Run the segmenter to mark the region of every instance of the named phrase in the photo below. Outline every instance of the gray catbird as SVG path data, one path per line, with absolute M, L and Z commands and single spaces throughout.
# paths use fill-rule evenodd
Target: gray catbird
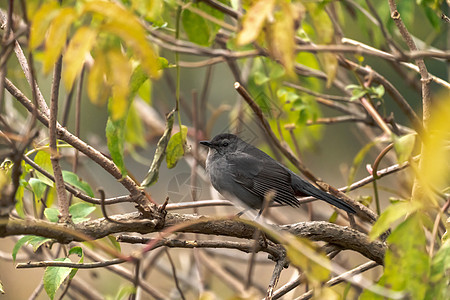
M 237 200 L 254 209 L 262 209 L 264 199 L 269 191 L 274 191 L 273 200 L 278 203 L 295 207 L 299 206 L 299 202 L 295 196 L 311 196 L 325 201 L 350 213 L 355 213 L 355 210 L 347 203 L 317 188 L 297 175 L 262 151 L 232 134 L 224 133 L 216 136 L 210 141 L 201 141 L 200 143 L 208 147 L 209 151 L 206 162 L 206 169 L 212 184 L 216 190 L 229 200 Z

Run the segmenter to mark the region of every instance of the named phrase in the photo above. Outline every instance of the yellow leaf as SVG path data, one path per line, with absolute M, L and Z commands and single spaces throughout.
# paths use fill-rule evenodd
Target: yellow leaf
M 112 96 L 110 105 L 111 117 L 113 121 L 120 119 L 124 116 L 127 111 L 129 90 L 129 83 L 132 73 L 132 68 L 128 58 L 123 55 L 119 50 L 112 50 L 107 53 L 107 58 L 109 65 L 113 67 L 109 70 L 110 72 L 107 77 L 109 82 L 112 87 Z
M 45 51 L 43 65 L 44 73 L 48 73 L 52 68 L 61 53 L 62 50 L 65 45 L 67 38 L 68 31 L 72 23 L 77 17 L 76 11 L 72 8 L 63 8 L 51 23 L 48 32 L 46 39 L 45 45 L 46 49 Z
M 103 53 L 96 53 L 94 63 L 91 68 L 88 75 L 88 80 L 87 93 L 90 100 L 93 104 L 100 106 L 106 104 L 107 97 L 102 97 L 106 92 L 107 94 L 109 88 L 107 85 L 105 75 L 108 69 L 107 64 L 105 57 Z
M 418 194 L 413 196 L 424 198 L 427 205 L 432 206 L 437 206 L 437 200 L 433 197 L 435 194 L 434 189 L 442 190 L 448 187 L 450 180 L 450 152 L 449 148 L 450 140 L 450 97 L 445 92 L 435 99 L 435 104 L 431 111 L 429 123 L 427 129 L 427 133 L 423 138 L 423 143 L 420 167 L 420 175 L 418 178 L 422 188 L 422 195 Z M 422 200 L 420 199 L 412 199 L 415 200 Z
M 271 14 L 275 4 L 275 0 L 258 0 L 260 1 L 255 1 L 254 5 L 250 8 L 246 14 L 243 19 L 242 30 L 238 33 L 237 38 L 237 45 L 244 45 L 254 41 L 260 33 L 264 25 L 266 20 Z
M 97 35 L 97 31 L 88 27 L 80 27 L 72 38 L 65 53 L 63 60 L 64 64 L 64 73 L 63 71 L 65 88 L 68 90 L 70 90 L 77 75 L 81 72 L 86 56 L 91 50 L 96 40 Z
M 275 13 L 275 22 L 270 26 L 267 37 L 269 38 L 268 43 L 269 49 L 272 55 L 281 62 L 285 69 L 287 74 L 293 76 L 294 74 L 295 51 L 294 28 L 294 18 L 290 4 L 283 2 L 281 6 L 282 10 Z
M 30 40 L 29 45 L 32 50 L 38 47 L 44 41 L 45 35 L 49 25 L 53 18 L 57 16 L 60 8 L 59 4 L 55 1 L 49 1 L 44 3 L 34 15 L 31 23 L 30 36 Z
M 131 47 L 139 60 L 141 61 L 141 66 L 147 73 L 151 77 L 156 79 L 160 77 L 159 68 L 159 63 L 156 55 L 153 49 L 147 41 L 146 38 L 145 32 L 134 28 L 130 28 L 126 26 L 120 22 L 110 21 L 100 28 L 107 31 L 108 31 L 118 36 L 127 43 L 127 45 Z
M 328 15 L 324 9 L 318 5 L 314 3 L 306 3 L 305 6 L 310 14 L 313 25 L 315 30 L 317 43 L 322 44 L 329 44 L 333 42 L 334 36 L 334 30 L 333 25 Z M 331 53 L 321 53 L 317 55 L 321 63 L 322 67 L 327 75 L 327 88 L 331 85 L 336 75 L 338 62 L 335 54 Z
M 87 3 L 84 7 L 85 12 L 93 12 L 105 17 L 106 21 L 100 30 L 105 30 L 118 36 L 129 46 L 132 48 L 137 57 L 141 62 L 142 66 L 151 78 L 157 78 L 160 76 L 159 69 L 159 64 L 155 52 L 147 40 L 145 30 L 134 14 L 115 3 L 102 1 L 93 1 Z
M 163 22 L 162 13 L 163 13 L 164 1 L 162 0 L 151 0 L 153 1 L 145 0 L 132 0 L 132 8 L 137 11 L 144 16 L 150 21 Z
M 327 74 L 327 78 L 326 87 L 329 88 L 334 80 L 336 76 L 337 72 L 338 62 L 336 55 L 332 53 L 320 53 L 318 56 L 320 62 L 321 62 L 326 74 Z
M 293 265 L 302 269 L 307 277 L 309 282 L 316 286 L 320 283 L 324 282 L 329 279 L 331 266 L 330 261 L 326 255 L 318 250 L 316 245 L 310 241 L 304 238 L 300 238 L 287 233 L 282 235 L 285 240 L 283 243 L 286 249 L 286 254 Z

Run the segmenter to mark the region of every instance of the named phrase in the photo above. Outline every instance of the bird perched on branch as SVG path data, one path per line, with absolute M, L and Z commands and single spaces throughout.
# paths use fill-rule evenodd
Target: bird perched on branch
M 261 214 L 265 198 L 271 195 L 272 200 L 278 203 L 295 207 L 299 207 L 300 203 L 296 196 L 312 196 L 333 205 L 350 213 L 355 213 L 354 208 L 342 200 L 317 188 L 303 179 L 259 149 L 247 143 L 235 135 L 224 133 L 216 136 L 210 141 L 201 141 L 200 144 L 207 146 L 209 150 L 206 162 L 206 170 L 209 175 L 213 187 L 228 200 L 241 202 L 247 207 L 259 209 Z

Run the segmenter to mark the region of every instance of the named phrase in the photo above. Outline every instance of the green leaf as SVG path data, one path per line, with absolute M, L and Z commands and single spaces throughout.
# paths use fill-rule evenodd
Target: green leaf
M 166 127 L 164 132 L 162 136 L 158 142 L 153 160 L 149 170 L 146 176 L 142 182 L 141 186 L 147 187 L 151 185 L 158 180 L 159 169 L 161 164 L 166 154 L 167 146 L 169 142 L 172 130 L 174 121 L 174 115 L 175 111 L 173 110 L 168 114 L 166 116 Z
M 121 246 L 119 242 L 117 241 L 116 237 L 112 235 L 107 235 L 109 236 L 105 237 L 118 252 L 121 252 Z
M 46 182 L 44 182 L 37 178 L 30 178 L 29 183 L 35 196 L 36 200 L 40 200 L 43 196 L 47 187 L 48 186 Z
M 205 19 L 199 15 L 190 11 L 186 9 L 184 9 L 181 16 L 183 27 L 189 40 L 190 41 L 199 45 L 204 46 L 209 46 L 210 42 L 210 33 Z M 197 5 L 192 5 L 195 6 Z
M 389 206 L 380 216 L 376 222 L 373 226 L 369 235 L 369 237 L 373 240 L 389 229 L 392 223 L 405 216 L 412 213 L 418 209 L 417 205 L 414 204 L 418 202 L 413 202 L 407 201 L 409 202 L 402 202 L 395 204 Z
M 55 208 L 49 207 L 47 208 L 45 208 L 44 213 L 45 217 L 51 222 L 57 223 L 59 220 L 58 216 L 59 214 L 59 210 Z
M 77 246 L 70 249 L 68 254 L 71 255 L 73 254 L 78 256 L 80 258 L 78 262 L 80 264 L 84 262 L 84 253 L 82 248 L 78 246 Z M 69 278 L 72 279 L 73 279 L 76 274 L 78 270 L 78 268 L 72 268 Z
M 111 156 L 114 162 L 120 170 L 122 174 L 122 176 L 126 176 L 127 172 L 124 162 L 123 153 L 124 149 L 125 132 L 124 128 L 125 122 L 124 120 L 114 121 L 109 116 L 106 127 L 106 131 L 107 145 Z
M 169 64 L 168 60 L 166 58 L 162 57 L 158 57 L 158 64 L 160 68 L 160 69 L 173 68 L 177 66 L 174 64 Z
M 297 106 L 299 103 L 303 104 L 303 101 L 299 101 L 298 103 L 295 103 L 294 102 L 299 99 L 301 100 L 300 96 L 296 93 L 288 90 L 289 89 L 283 88 L 279 88 L 277 91 L 277 96 L 282 103 L 290 103 L 294 103 L 294 105 L 294 109 L 296 104 Z
M 38 151 L 35 156 L 34 161 L 37 164 L 43 169 L 52 175 L 54 175 L 53 173 L 53 169 L 51 163 L 50 157 L 50 153 L 45 151 Z M 52 181 L 48 178 L 42 174 L 40 172 L 36 171 L 36 175 L 38 179 L 45 183 L 49 186 L 53 186 L 53 181 Z
M 81 259 L 82 260 L 84 259 L 84 254 L 82 248 L 78 246 L 74 247 L 69 250 L 69 255 L 70 255 L 74 254 L 79 256 Z M 78 263 L 82 263 L 82 261 L 81 261 Z
M 134 294 L 136 293 L 136 289 L 134 286 L 130 285 L 125 285 L 124 287 L 123 285 L 117 293 L 114 299 L 116 300 L 129 299 L 129 296 Z
M 339 215 L 338 214 L 336 210 L 330 217 L 328 221 L 330 223 L 335 223 Z
M 400 163 L 404 163 L 402 162 L 408 161 L 411 156 L 412 152 L 414 148 L 416 136 L 415 134 L 408 134 L 398 138 L 397 136 L 393 136 L 394 144 L 394 148 L 396 152 L 399 164 Z
M 397 4 L 397 9 L 400 14 L 401 14 L 401 18 L 405 24 L 406 28 L 410 28 L 414 25 L 416 20 L 415 15 L 416 4 L 415 1 L 399 1 Z
M 145 147 L 146 145 L 146 141 L 144 132 L 144 128 L 142 124 L 142 121 L 134 105 L 131 105 L 128 114 L 126 122 L 125 139 L 126 142 L 134 146 Z
M 428 280 L 430 267 L 430 263 L 426 247 L 427 243 L 422 221 L 419 213 L 414 213 L 393 230 L 387 241 L 390 246 L 386 252 L 385 259 L 385 271 L 383 276 L 380 280 L 381 283 L 395 291 L 403 291 L 409 294 L 412 299 L 423 299 L 429 285 Z
M 270 70 L 269 76 L 271 80 L 274 80 L 279 78 L 285 75 L 285 70 L 280 64 L 274 63 L 276 64 L 273 64 Z
M 360 203 L 367 207 L 369 207 L 369 206 L 373 201 L 373 197 L 369 195 L 362 195 L 358 196 L 356 200 Z M 391 203 L 392 205 L 392 202 Z
M 138 95 L 148 104 L 151 104 L 152 102 L 152 81 L 150 80 L 146 80 L 141 86 L 138 91 Z
M 442 24 L 441 18 L 438 17 L 438 12 L 434 10 L 426 5 L 422 5 L 422 7 L 428 20 L 435 30 L 438 31 L 440 30 L 441 22 Z
M 141 65 L 135 68 L 131 76 L 130 83 L 130 93 L 131 95 L 135 95 L 139 90 L 144 83 L 145 82 L 150 80 L 148 80 L 148 76 L 144 71 Z
M 377 87 L 373 87 L 372 90 L 375 95 L 379 98 L 382 98 L 383 97 L 385 93 L 385 89 L 383 85 L 378 85 Z
M 63 80 L 66 90 L 70 90 L 76 77 L 79 75 L 82 69 L 87 55 L 92 49 L 95 43 L 97 38 L 98 32 L 90 27 L 83 26 L 78 29 L 70 41 L 66 51 L 63 58 L 64 65 L 63 72 Z
M 54 299 L 56 292 L 60 286 L 69 275 L 72 269 L 67 267 L 47 267 L 45 270 L 43 280 L 45 290 L 50 299 Z M 53 261 L 71 262 L 71 260 L 67 258 L 58 258 Z
M 257 71 L 253 73 L 253 79 L 256 85 L 262 85 L 266 83 L 271 79 L 260 71 Z
M 52 241 L 52 239 L 44 237 L 38 236 L 32 236 L 32 237 L 28 242 L 28 244 L 32 245 L 34 253 L 35 252 L 41 247 L 41 246 L 47 242 Z
M 354 180 L 358 169 L 362 163 L 367 154 L 373 146 L 375 146 L 380 141 L 376 140 L 365 145 L 358 153 L 355 157 L 353 161 L 352 166 L 349 173 L 348 181 L 348 185 L 349 187 Z
M 15 262 L 18 251 L 20 250 L 22 246 L 29 242 L 35 236 L 27 235 L 25 236 L 24 236 L 17 241 L 13 248 L 12 253 L 13 262 Z
M 69 207 L 69 211 L 72 216 L 73 222 L 76 224 L 90 219 L 86 217 L 96 209 L 95 205 L 90 204 L 85 202 L 80 202 L 74 204 Z
M 57 195 L 56 188 L 54 187 L 50 187 L 47 193 L 46 204 L 47 207 L 52 207 L 52 206 L 56 201 L 57 203 Z
M 82 191 L 87 195 L 91 197 L 95 196 L 93 191 L 89 184 L 87 182 L 83 181 L 74 173 L 70 171 L 64 170 L 62 172 L 64 181 L 69 184 L 77 188 Z
M 24 205 L 23 201 L 25 188 L 24 187 L 21 182 L 21 184 L 16 191 L 15 199 L 16 199 L 15 207 L 16 211 L 20 218 L 24 219 L 25 217 Z
M 169 141 L 167 148 L 166 159 L 167 167 L 170 169 L 176 166 L 178 160 L 182 158 L 185 152 L 185 148 L 187 135 L 187 127 L 183 125 L 182 124 L 181 131 L 174 134 Z
M 431 265 L 430 278 L 430 284 L 427 291 L 425 299 L 430 300 L 450 299 L 449 279 L 448 275 L 450 271 L 450 240 L 446 240 L 438 251 L 433 258 Z
M 270 117 L 272 117 L 272 106 L 271 99 L 264 93 L 259 93 L 255 98 L 255 103 L 261 108 L 262 112 Z

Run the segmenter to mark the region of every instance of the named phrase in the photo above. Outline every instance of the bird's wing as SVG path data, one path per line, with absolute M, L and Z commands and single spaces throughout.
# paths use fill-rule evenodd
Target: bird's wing
M 300 202 L 294 197 L 294 192 L 290 184 L 291 180 L 291 175 L 282 167 L 274 161 L 263 160 L 241 152 L 238 154 L 232 154 L 227 157 L 227 159 L 230 165 L 233 175 L 235 181 L 240 184 L 250 192 L 258 196 L 263 200 L 270 191 L 276 192 L 273 201 L 283 204 L 298 207 Z

